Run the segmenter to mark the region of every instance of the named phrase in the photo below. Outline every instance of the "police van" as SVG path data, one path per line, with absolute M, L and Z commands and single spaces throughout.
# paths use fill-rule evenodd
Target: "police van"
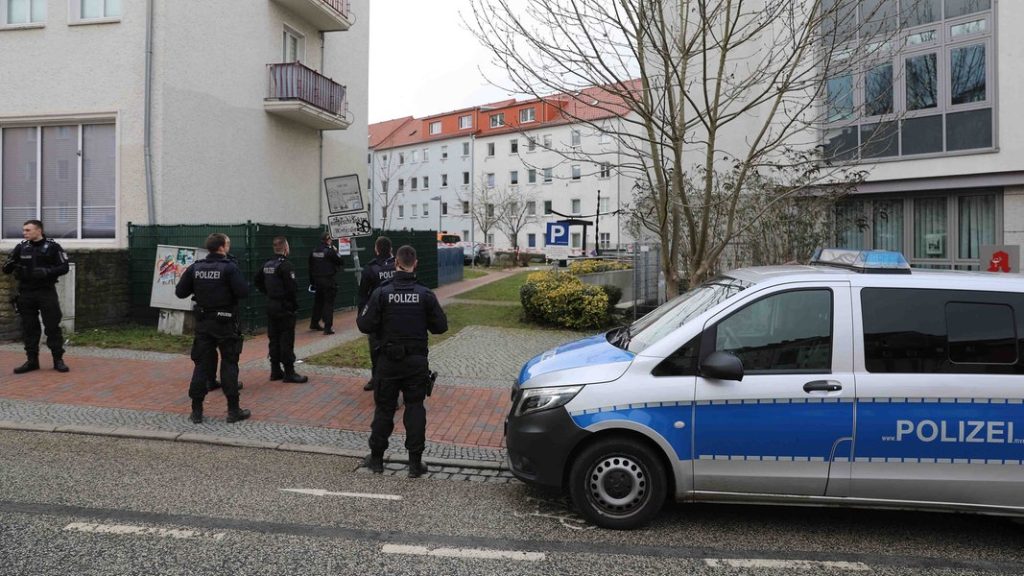
M 666 500 L 830 505 L 951 510 L 1024 516 L 1024 277 L 982 273 L 912 270 L 899 252 L 819 250 L 810 265 L 759 267 L 735 270 L 689 291 L 628 326 L 555 348 L 526 362 L 512 390 L 513 407 L 506 422 L 508 460 L 515 476 L 529 483 L 566 489 L 580 512 L 593 523 L 607 528 L 631 528 L 652 520 Z

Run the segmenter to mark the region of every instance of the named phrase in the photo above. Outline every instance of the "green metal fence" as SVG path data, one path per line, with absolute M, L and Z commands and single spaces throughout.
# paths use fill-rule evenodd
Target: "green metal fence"
M 273 255 L 272 239 L 277 236 L 288 237 L 291 251 L 290 259 L 294 264 L 299 285 L 299 317 L 309 317 L 314 296 L 305 289 L 308 284 L 308 256 L 318 243 L 324 228 L 286 226 L 248 222 L 244 224 L 144 225 L 128 224 L 129 238 L 132 319 L 146 323 L 155 323 L 160 311 L 149 307 L 157 245 L 171 245 L 202 248 L 208 235 L 214 232 L 226 233 L 231 239 L 231 255 L 237 259 L 239 266 L 250 283 L 255 272 L 262 263 Z M 436 233 L 429 231 L 390 231 L 385 234 L 390 237 L 395 247 L 408 244 L 416 248 L 419 260 L 418 275 L 421 282 L 433 288 L 437 286 L 437 258 Z M 336 309 L 354 307 L 357 303 L 358 271 L 354 269 L 354 254 L 343 257 L 345 267 L 338 275 L 338 291 Z M 243 329 L 251 332 L 266 325 L 265 309 L 266 300 L 264 295 L 252 288 L 249 296 L 240 304 Z M 380 231 L 376 231 L 372 237 L 355 239 L 360 264 L 365 265 L 373 256 L 373 244 Z

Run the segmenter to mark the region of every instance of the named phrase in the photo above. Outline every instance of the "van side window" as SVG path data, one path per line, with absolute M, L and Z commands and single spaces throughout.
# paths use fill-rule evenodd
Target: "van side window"
M 665 376 L 695 376 L 697 372 L 699 353 L 699 346 L 701 337 L 699 334 L 658 364 L 652 372 L 652 375 L 656 377 Z
M 831 370 L 832 348 L 832 291 L 827 289 L 807 289 L 775 294 L 752 303 L 715 325 L 715 350 L 731 352 L 741 359 L 746 373 L 803 372 L 826 373 Z
M 1016 310 L 1024 308 L 1024 294 L 959 290 L 876 288 L 861 289 L 864 337 L 865 367 L 871 373 L 969 373 L 1014 374 L 1024 372 L 1019 353 L 1024 319 Z

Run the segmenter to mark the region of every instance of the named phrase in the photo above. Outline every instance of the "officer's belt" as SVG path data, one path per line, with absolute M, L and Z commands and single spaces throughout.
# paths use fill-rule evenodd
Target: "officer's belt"
M 399 342 L 389 342 L 383 345 L 386 348 L 390 346 L 401 346 L 404 350 L 404 356 L 428 356 L 428 346 L 421 344 L 403 344 Z

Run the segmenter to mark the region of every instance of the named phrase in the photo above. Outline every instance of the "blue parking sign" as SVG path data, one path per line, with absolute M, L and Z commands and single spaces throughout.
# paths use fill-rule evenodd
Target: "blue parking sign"
M 563 246 L 568 246 L 569 242 L 569 224 L 550 222 L 552 223 L 547 223 L 546 238 L 546 245 Z

